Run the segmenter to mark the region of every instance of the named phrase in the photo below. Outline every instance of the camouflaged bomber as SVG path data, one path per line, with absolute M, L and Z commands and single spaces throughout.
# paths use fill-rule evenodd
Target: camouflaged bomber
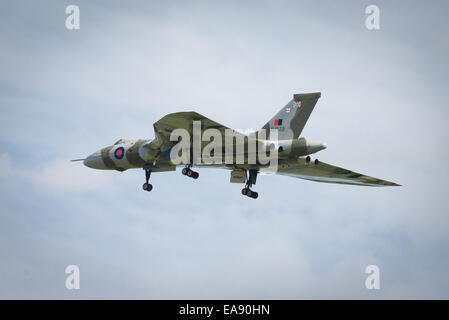
M 182 174 L 195 179 L 199 177 L 198 172 L 192 170 L 191 167 L 222 167 L 230 170 L 230 183 L 245 183 L 242 194 L 254 199 L 258 197 L 258 193 L 250 189 L 256 182 L 258 173 L 263 172 L 270 166 L 266 163 L 262 163 L 256 156 L 255 162 L 252 157 L 253 153 L 260 152 L 266 153 L 268 158 L 275 151 L 276 169 L 274 173 L 309 180 L 320 182 L 366 186 L 399 186 L 398 184 L 364 175 L 328 164 L 310 156 L 315 153 L 326 148 L 326 144 L 299 137 L 321 94 L 317 93 L 297 94 L 269 121 L 257 132 L 247 135 L 237 132 L 195 112 L 179 112 L 166 115 L 154 124 L 155 139 L 121 139 L 111 146 L 105 147 L 84 159 L 79 159 L 71 161 L 83 161 L 86 166 L 95 169 L 126 171 L 127 169 L 144 168 L 146 181 L 143 185 L 144 190 L 149 191 L 153 188 L 149 181 L 152 172 L 175 171 L 177 166 L 183 166 Z M 172 141 L 175 130 L 183 130 L 189 135 L 188 150 L 181 149 L 180 153 L 187 152 L 185 163 L 176 163 L 173 159 L 173 152 L 180 140 Z M 213 156 L 221 155 L 212 162 L 205 161 L 201 153 L 211 141 L 201 138 L 207 131 L 215 134 L 214 142 L 220 144 L 213 151 Z M 232 151 L 236 150 L 228 162 L 225 158 L 227 142 L 225 137 L 230 131 L 233 136 L 232 141 L 237 141 L 235 146 L 231 146 Z M 193 156 L 195 142 L 200 152 L 199 156 Z M 199 131 L 195 132 L 195 123 L 200 123 Z M 250 144 L 255 141 L 255 148 L 251 152 Z M 240 156 L 243 161 L 235 161 Z

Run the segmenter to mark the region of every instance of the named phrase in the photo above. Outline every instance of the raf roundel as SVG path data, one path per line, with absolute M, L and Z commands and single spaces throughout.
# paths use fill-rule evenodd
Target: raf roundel
M 114 152 L 114 155 L 116 159 L 120 159 L 119 160 L 123 158 L 124 154 L 124 148 L 122 147 L 117 148 Z

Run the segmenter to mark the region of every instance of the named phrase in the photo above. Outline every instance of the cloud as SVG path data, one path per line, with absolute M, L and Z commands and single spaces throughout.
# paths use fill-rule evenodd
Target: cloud
M 31 181 L 37 186 L 44 186 L 47 192 L 52 192 L 56 193 L 61 192 L 90 192 L 104 188 L 107 185 L 109 190 L 114 185 L 112 176 L 102 172 L 87 170 L 81 162 L 76 163 L 72 163 L 65 159 L 56 159 L 52 161 L 36 167 L 25 173 L 27 179 Z

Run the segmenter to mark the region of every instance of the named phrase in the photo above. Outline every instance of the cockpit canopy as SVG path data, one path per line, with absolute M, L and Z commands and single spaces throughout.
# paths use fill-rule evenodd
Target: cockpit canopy
M 122 144 L 132 141 L 132 139 L 120 139 L 113 144 L 115 145 Z

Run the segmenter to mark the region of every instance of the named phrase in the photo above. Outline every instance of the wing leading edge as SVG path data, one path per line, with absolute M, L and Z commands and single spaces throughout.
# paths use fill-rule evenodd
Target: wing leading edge
M 225 130 L 229 129 L 237 135 L 243 135 L 238 132 L 229 128 L 206 117 L 198 113 L 194 112 L 178 112 L 176 113 L 172 113 L 165 116 L 158 121 L 153 124 L 154 129 L 156 137 L 162 144 L 167 145 L 173 145 L 174 143 L 170 141 L 170 134 L 176 129 L 184 129 L 188 131 L 190 135 L 193 135 L 193 129 L 192 127 L 193 121 L 201 121 L 201 133 L 208 129 L 215 129 L 220 131 L 224 140 L 225 134 Z M 202 146 L 208 143 L 203 141 L 202 141 Z

